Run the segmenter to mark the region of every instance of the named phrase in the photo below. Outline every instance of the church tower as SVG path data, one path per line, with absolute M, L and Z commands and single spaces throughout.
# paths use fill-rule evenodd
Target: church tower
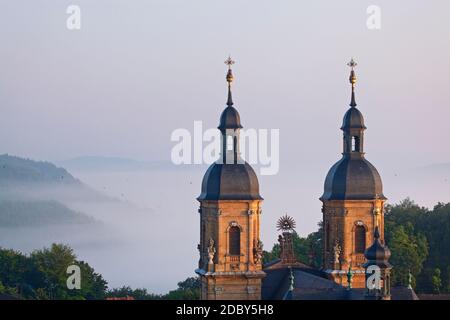
M 379 240 L 384 243 L 384 203 L 386 199 L 383 194 L 381 177 L 375 167 L 365 158 L 364 147 L 364 132 L 366 128 L 362 113 L 356 108 L 355 93 L 356 76 L 354 69 L 357 63 L 352 59 L 348 64 L 350 68 L 351 98 L 350 107 L 344 116 L 342 128 L 343 134 L 343 151 L 341 160 L 332 166 L 327 175 L 324 186 L 324 192 L 320 199 L 322 203 L 324 237 L 323 268 L 333 280 L 340 284 L 347 285 L 347 269 L 352 271 L 352 288 L 365 288 L 365 277 L 363 264 L 367 261 L 364 255 L 366 247 L 374 241 L 375 227 L 379 228 Z
M 228 93 L 227 106 L 221 114 L 219 128 L 221 135 L 221 153 L 219 159 L 210 166 L 204 175 L 200 195 L 197 199 L 200 203 L 200 241 L 198 248 L 200 256 L 197 272 L 201 278 L 201 299 L 208 300 L 228 299 L 237 300 L 261 299 L 261 282 L 265 274 L 262 270 L 262 243 L 259 236 L 262 198 L 259 193 L 259 185 L 257 177 L 251 166 L 241 158 L 239 148 L 239 132 L 242 127 L 238 111 L 234 108 L 231 91 L 231 85 L 233 78 L 231 67 L 235 62 L 229 58 L 225 62 L 228 66 L 228 72 L 226 78 L 228 85 Z
M 370 300 L 391 300 L 391 284 L 390 282 L 392 265 L 388 261 L 391 255 L 389 248 L 384 244 L 381 243 L 379 238 L 380 236 L 378 227 L 376 227 L 374 234 L 374 243 L 366 250 L 365 255 L 367 261 L 364 265 L 366 272 L 366 284 L 367 290 L 365 299 Z M 372 278 L 375 272 L 379 272 L 379 279 L 374 281 Z

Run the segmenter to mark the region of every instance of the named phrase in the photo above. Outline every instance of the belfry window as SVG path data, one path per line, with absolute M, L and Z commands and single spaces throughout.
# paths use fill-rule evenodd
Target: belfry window
M 240 255 L 240 231 L 239 227 L 235 226 L 231 226 L 229 230 L 229 254 L 232 255 Z
M 234 137 L 231 135 L 227 135 L 227 142 L 226 140 L 227 145 L 227 149 L 228 151 L 232 151 L 234 148 Z
M 351 141 L 352 145 L 351 144 L 352 148 L 352 152 L 359 152 L 360 150 L 360 142 L 359 137 L 355 136 L 352 136 L 352 143 Z
M 366 248 L 366 231 L 364 226 L 356 226 L 355 231 L 355 253 L 360 253 L 358 254 L 364 253 L 364 252 Z

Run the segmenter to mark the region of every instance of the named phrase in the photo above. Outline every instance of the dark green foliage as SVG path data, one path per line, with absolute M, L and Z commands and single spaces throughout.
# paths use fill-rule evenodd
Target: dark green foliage
M 160 295 L 148 293 L 146 289 L 133 289 L 127 286 L 120 288 L 113 289 L 107 292 L 107 298 L 122 298 L 131 297 L 137 300 L 196 300 L 200 299 L 200 279 L 197 277 L 190 277 L 183 281 L 178 283 L 178 288 L 164 295 Z
M 164 295 L 148 293 L 146 289 L 133 289 L 127 286 L 107 291 L 107 282 L 86 262 L 77 260 L 73 251 L 70 247 L 60 244 L 54 244 L 49 248 L 33 251 L 29 256 L 13 250 L 0 248 L 0 296 L 4 295 L 18 299 L 46 299 L 63 300 L 86 299 L 91 300 L 109 297 L 123 298 L 130 297 L 139 300 L 156 300 L 160 299 L 179 300 L 198 300 L 200 296 L 200 281 L 198 277 L 191 277 L 178 283 L 178 288 Z M 67 280 L 69 275 L 66 268 L 71 265 L 77 265 L 81 272 L 81 288 L 72 290 L 67 289 Z
M 106 295 L 107 298 L 124 298 L 131 297 L 136 300 L 160 300 L 162 299 L 162 295 L 153 294 L 146 292 L 148 291 L 144 288 L 132 289 L 132 288 L 128 286 L 124 286 L 120 288 L 115 288 L 111 290 L 108 291 Z
M 322 252 L 322 222 L 318 222 L 319 230 L 310 234 L 305 238 L 301 237 L 294 231 L 293 238 L 294 252 L 297 259 L 301 262 L 312 266 L 318 268 L 321 266 Z M 263 259 L 263 263 L 267 263 L 279 258 L 280 256 L 280 244 L 275 244 L 270 252 L 264 251 Z
M 50 249 L 37 250 L 29 255 L 25 255 L 19 252 L 11 250 L 0 249 L 0 294 L 8 294 L 18 298 L 29 299 L 103 299 L 107 282 L 86 263 L 82 261 L 78 261 L 71 248 L 67 246 L 58 244 L 53 244 Z M 66 283 L 68 276 L 67 267 L 71 265 L 79 265 L 81 272 L 81 290 L 69 290 Z
M 200 300 L 200 291 L 201 285 L 199 277 L 190 277 L 183 281 L 178 283 L 178 289 L 171 291 L 167 294 L 163 296 L 163 299 L 172 300 Z
M 266 264 L 275 260 L 279 258 L 281 253 L 280 246 L 279 244 L 274 244 L 272 250 L 270 251 L 263 251 L 263 264 Z
M 386 224 L 385 235 L 385 239 L 392 253 L 390 263 L 395 266 L 392 272 L 391 284 L 395 286 L 399 285 L 408 286 L 408 276 L 410 271 L 414 279 L 421 273 L 423 265 L 428 253 L 426 238 L 422 234 L 415 235 L 414 228 L 410 222 L 406 222 L 405 226 L 393 224 Z M 414 280 L 413 287 L 415 286 Z
M 386 207 L 385 226 L 386 241 L 392 252 L 391 262 L 394 266 L 394 282 L 400 284 L 405 284 L 408 277 L 404 275 L 410 269 L 415 279 L 416 291 L 426 293 L 435 293 L 439 287 L 439 292 L 450 292 L 448 284 L 450 279 L 450 204 L 439 203 L 431 210 L 419 206 L 408 198 L 395 205 Z

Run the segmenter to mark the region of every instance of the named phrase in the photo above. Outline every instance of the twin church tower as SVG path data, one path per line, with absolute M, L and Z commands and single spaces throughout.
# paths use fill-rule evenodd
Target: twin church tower
M 231 89 L 233 78 L 231 66 L 235 63 L 230 58 L 225 62 L 229 67 L 226 79 L 228 83 L 228 95 L 227 106 L 222 113 L 218 128 L 221 133 L 221 154 L 219 159 L 209 167 L 204 176 L 198 201 L 200 202 L 200 241 L 198 248 L 200 257 L 196 271 L 201 280 L 201 299 L 260 299 L 262 285 L 265 275 L 262 259 L 263 251 L 260 235 L 260 225 L 262 198 L 259 193 L 259 186 L 257 176 L 251 166 L 241 158 L 239 150 L 239 132 L 242 127 L 239 114 L 233 104 Z M 355 288 L 365 288 L 365 273 L 363 264 L 367 262 L 364 254 L 368 246 L 378 239 L 384 244 L 384 203 L 386 199 L 383 194 L 381 178 L 376 169 L 364 156 L 364 135 L 365 127 L 362 113 L 356 108 L 355 91 L 356 76 L 354 70 L 356 63 L 351 59 L 350 64 L 351 101 L 349 110 L 345 113 L 341 129 L 343 133 L 343 150 L 342 157 L 329 171 L 325 180 L 324 192 L 320 199 L 323 203 L 323 256 L 322 271 L 330 279 L 339 284 L 345 285 L 348 278 L 348 271 L 352 270 L 353 277 L 351 285 Z

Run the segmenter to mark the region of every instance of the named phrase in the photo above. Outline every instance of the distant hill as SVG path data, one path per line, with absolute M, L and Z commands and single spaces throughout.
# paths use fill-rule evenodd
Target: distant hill
M 28 182 L 58 184 L 68 184 L 77 185 L 81 184 L 80 181 L 75 178 L 63 168 L 60 168 L 49 162 L 37 161 L 4 154 L 5 155 L 0 155 L 0 183 L 11 182 Z
M 69 170 L 77 172 L 105 172 L 150 171 L 181 170 L 186 171 L 187 169 L 192 170 L 199 170 L 197 169 L 205 170 L 206 165 L 176 165 L 168 161 L 142 161 L 126 158 L 98 156 L 84 156 L 61 161 L 56 164 L 60 165 Z
M 148 163 L 126 158 L 113 157 L 95 156 L 84 156 L 66 160 L 59 162 L 59 164 L 71 170 L 90 171 L 124 171 L 145 170 L 150 168 L 152 164 Z
M 83 213 L 70 209 L 70 203 L 81 202 L 118 201 L 102 194 L 84 184 L 65 169 L 48 162 L 31 160 L 5 154 L 0 156 L 0 227 L 33 226 L 91 223 L 96 222 L 92 218 Z
M 45 226 L 67 224 L 84 224 L 95 223 L 94 219 L 82 213 L 74 211 L 55 201 L 0 201 L 0 227 L 11 227 L 34 226 Z
M 0 200 L 5 199 L 34 200 L 54 200 L 63 203 L 77 201 L 85 202 L 100 201 L 117 201 L 117 199 L 111 198 L 88 186 L 75 177 L 64 168 L 56 166 L 52 163 L 44 161 L 37 161 L 4 154 L 0 156 Z

